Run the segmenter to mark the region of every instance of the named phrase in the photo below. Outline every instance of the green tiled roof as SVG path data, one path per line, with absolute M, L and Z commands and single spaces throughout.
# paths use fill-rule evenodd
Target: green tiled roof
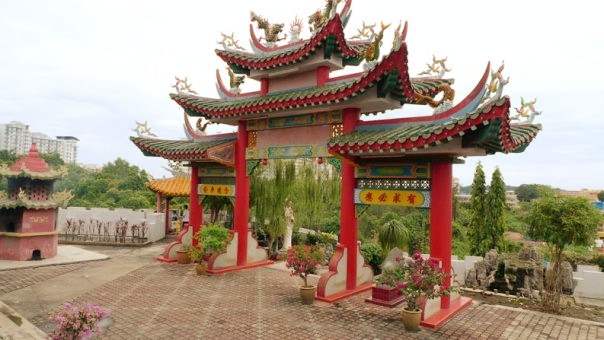
M 509 99 L 505 97 L 495 103 L 481 107 L 467 114 L 453 115 L 444 119 L 424 122 L 414 122 L 378 125 L 361 125 L 354 132 L 332 138 L 328 144 L 330 151 L 337 149 L 363 146 L 384 145 L 388 149 L 391 145 L 398 144 L 414 145 L 413 148 L 426 147 L 437 144 L 448 138 L 445 132 L 459 128 L 463 128 L 456 135 L 467 135 L 471 138 L 465 138 L 474 146 L 484 148 L 488 153 L 501 152 L 521 152 L 536 135 L 541 128 L 541 125 L 529 124 L 522 124 L 510 125 L 507 113 L 509 106 Z M 494 108 L 500 108 L 505 109 L 505 116 L 487 118 Z M 466 128 L 467 122 L 473 122 Z
M 130 137 L 131 141 L 147 156 L 155 156 L 173 160 L 201 160 L 205 159 L 205 151 L 212 147 L 231 142 L 235 139 L 232 135 L 228 137 L 205 141 L 191 140 L 170 140 L 140 137 Z
M 256 53 L 240 50 L 224 50 L 216 49 L 215 52 L 222 56 L 236 57 L 237 59 L 249 61 L 261 61 L 279 58 L 290 54 L 303 48 L 308 42 L 307 40 L 305 43 L 289 46 L 271 51 L 260 53 Z M 362 53 L 371 43 L 371 41 L 362 40 L 352 41 L 348 40 L 347 43 L 349 47 L 358 53 Z
M 341 92 L 353 86 L 360 79 L 356 78 L 328 84 L 320 87 L 315 86 L 303 88 L 298 88 L 272 92 L 264 96 L 258 96 L 229 99 L 216 99 L 201 97 L 195 95 L 183 93 L 177 94 L 170 94 L 171 98 L 184 107 L 191 116 L 200 116 L 200 113 L 222 111 L 226 111 L 230 109 L 247 108 L 252 112 L 251 108 L 264 104 L 288 102 L 300 99 L 310 98 L 328 94 L 333 94 Z M 447 79 L 422 78 L 411 79 L 411 84 L 415 93 L 433 96 L 437 93 L 437 87 L 443 84 L 450 84 L 454 81 Z M 394 97 L 402 101 L 404 101 L 397 87 L 394 87 L 391 93 Z M 414 103 L 410 99 L 409 103 Z

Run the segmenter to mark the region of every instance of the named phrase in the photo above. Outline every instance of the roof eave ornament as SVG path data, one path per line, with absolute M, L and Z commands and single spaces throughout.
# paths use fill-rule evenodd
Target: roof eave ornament
M 240 47 L 239 42 L 235 37 L 235 33 L 232 33 L 229 35 L 226 34 L 221 32 L 221 40 L 217 42 L 220 46 L 221 45 L 224 50 L 229 51 L 234 51 L 238 50 L 242 51 L 246 50 L 241 46 Z
M 423 75 L 437 78 L 442 79 L 446 73 L 451 72 L 453 69 L 448 68 L 446 64 L 448 58 L 446 57 L 438 59 L 433 53 L 432 59 L 432 63 L 426 63 L 426 69 L 418 74 L 418 75 L 422 76 Z
M 144 121 L 143 123 L 136 121 L 135 120 L 136 126 L 133 130 L 137 135 L 139 137 L 157 137 L 157 135 L 151 132 L 151 128 L 148 126 L 148 122 Z
M 383 39 L 385 30 L 390 27 L 391 24 L 386 24 L 383 22 L 381 22 L 380 27 L 381 25 L 380 32 L 376 34 L 373 29 L 374 25 L 372 26 L 363 24 L 363 30 L 367 27 L 368 31 L 367 33 L 372 35 L 372 42 L 366 49 L 363 56 L 366 62 L 363 66 L 364 71 L 367 72 L 373 69 L 377 65 L 380 54 L 380 49 L 383 43 Z
M 264 36 L 260 37 L 259 41 L 264 40 L 269 47 L 273 46 L 278 42 L 287 39 L 287 34 L 281 35 L 285 24 L 280 23 L 276 24 L 272 24 L 265 18 L 258 15 L 252 11 L 250 14 L 251 21 L 257 23 L 257 27 L 264 32 Z
M 408 23 L 406 20 L 401 33 L 401 22 L 399 22 L 399 24 L 396 29 L 394 33 L 392 48 L 393 52 L 398 50 L 406 40 L 406 37 L 408 29 Z
M 510 119 L 517 121 L 521 124 L 532 124 L 537 115 L 541 115 L 543 111 L 538 111 L 534 108 L 537 101 L 537 97 L 531 101 L 525 101 L 524 97 L 521 97 L 521 106 L 518 108 L 514 108 L 517 114 Z
M 313 33 L 319 30 L 332 18 L 337 14 L 337 8 L 339 4 L 342 0 L 325 0 L 325 6 L 321 9 L 319 9 L 309 16 L 308 22 L 309 26 L 310 32 Z M 351 0 L 348 0 L 343 10 L 342 14 L 346 14 L 348 16 L 346 18 L 342 17 L 342 22 L 344 27 L 348 20 L 350 15 L 350 6 Z M 347 13 L 343 12 L 346 11 Z M 346 19 L 346 21 L 343 20 Z
M 481 101 L 481 104 L 489 105 L 498 101 L 502 97 L 504 88 L 509 82 L 509 77 L 504 79 L 503 72 L 505 65 L 502 60 L 501 66 L 495 71 L 491 71 L 491 78 L 488 84 L 487 84 L 485 93 Z

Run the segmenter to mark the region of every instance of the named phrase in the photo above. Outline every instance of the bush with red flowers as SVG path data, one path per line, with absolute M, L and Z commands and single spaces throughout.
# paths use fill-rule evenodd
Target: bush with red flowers
M 445 278 L 445 274 L 440 267 L 438 260 L 431 258 L 424 260 L 419 252 L 415 252 L 411 258 L 401 259 L 396 259 L 397 264 L 394 267 L 384 270 L 383 274 L 377 279 L 378 283 L 386 285 L 400 289 L 407 303 L 406 310 L 417 311 L 421 310 L 421 299 L 429 299 L 449 295 L 451 291 L 450 287 L 445 289 L 440 286 Z
M 303 245 L 295 245 L 288 250 L 287 255 L 286 266 L 292 270 L 292 275 L 300 276 L 304 281 L 304 287 L 310 287 L 307 282 L 308 275 L 316 271 L 318 265 L 322 263 L 324 258 L 324 254 L 323 249 L 317 246 Z

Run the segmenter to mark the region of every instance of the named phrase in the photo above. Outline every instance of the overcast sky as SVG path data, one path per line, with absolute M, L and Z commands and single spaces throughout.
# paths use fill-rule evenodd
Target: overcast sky
M 73 135 L 79 138 L 79 162 L 101 164 L 121 157 L 144 168 L 157 177 L 165 176 L 162 159 L 144 157 L 129 140 L 135 120 L 148 121 L 154 133 L 166 138 L 183 138 L 182 109 L 168 98 L 175 75 L 188 76 L 195 90 L 204 96 L 215 97 L 214 71 L 225 66 L 214 53 L 220 32 L 234 32 L 243 46 L 248 47 L 249 10 L 253 10 L 276 22 L 288 23 L 297 15 L 305 18 L 324 3 L 320 0 L 306 1 L 265 0 L 261 1 L 21 1 L 0 1 L 0 123 L 18 120 L 30 125 L 30 129 L 52 135 Z M 538 109 L 544 112 L 536 121 L 543 124 L 543 131 L 524 153 L 480 158 L 489 175 L 496 166 L 500 166 L 507 184 L 544 183 L 567 189 L 604 188 L 604 100 L 604 30 L 600 1 L 378 1 L 354 0 L 352 17 L 346 31 L 352 36 L 363 20 L 370 22 L 382 20 L 396 25 L 400 20 L 408 20 L 409 67 L 412 74 L 418 74 L 434 54 L 448 57 L 458 101 L 462 99 L 478 81 L 488 60 L 498 64 L 505 59 L 505 73 L 511 80 L 505 91 L 516 107 L 521 97 L 538 99 Z M 465 165 L 456 165 L 454 174 L 464 184 L 470 184 L 477 158 L 469 158 Z M 387 118 L 426 113 L 425 109 L 410 105 L 401 110 L 381 116 Z M 390 50 L 391 29 L 386 35 L 383 54 Z M 210 132 L 229 131 L 229 127 L 211 126 Z M 246 87 L 252 90 L 259 85 L 249 81 Z

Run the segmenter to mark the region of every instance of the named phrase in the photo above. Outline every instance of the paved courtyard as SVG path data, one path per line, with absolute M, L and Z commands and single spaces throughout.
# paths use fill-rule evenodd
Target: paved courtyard
M 112 309 L 114 322 L 103 338 L 112 339 L 370 339 L 494 339 L 501 338 L 524 339 L 604 339 L 604 325 L 596 323 L 499 306 L 476 304 L 458 315 L 437 331 L 423 330 L 418 333 L 406 333 L 400 321 L 400 311 L 365 303 L 364 299 L 369 294 L 363 294 L 335 304 L 317 303 L 312 306 L 301 305 L 298 299 L 298 280 L 285 272 L 273 269 L 262 268 L 212 277 L 195 275 L 193 266 L 169 265 L 148 261 L 131 262 L 133 269 L 90 288 L 70 286 L 68 275 L 88 275 L 87 271 L 102 271 L 125 260 L 129 254 L 118 254 L 113 259 L 96 263 L 48 267 L 0 272 L 0 281 L 3 285 L 0 298 L 45 331 L 51 330 L 45 314 L 61 302 L 59 298 L 42 312 L 28 307 L 32 302 L 24 303 L 25 295 L 50 282 L 59 289 L 59 283 L 64 282 L 63 290 L 76 289 L 75 296 L 62 295 L 67 300 L 96 303 Z

